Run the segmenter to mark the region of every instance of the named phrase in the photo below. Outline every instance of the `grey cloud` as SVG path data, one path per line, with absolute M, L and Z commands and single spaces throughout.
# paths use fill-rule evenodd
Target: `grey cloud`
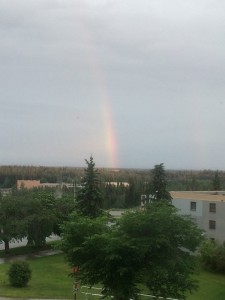
M 171 168 L 221 168 L 225 168 L 220 161 L 225 144 L 222 138 L 225 127 L 223 120 L 225 104 L 224 100 L 225 40 L 224 12 L 225 4 L 221 1 L 142 0 L 108 1 L 92 0 L 84 1 L 60 0 L 19 1 L 1 1 L 0 8 L 0 33 L 1 37 L 0 58 L 1 68 L 0 72 L 1 124 L 5 130 L 0 131 L 0 136 L 5 142 L 0 153 L 2 163 L 41 162 L 48 164 L 62 164 L 83 163 L 83 159 L 91 153 L 96 154 L 96 160 L 103 166 L 108 166 L 109 156 L 107 148 L 107 129 L 103 106 L 108 101 L 111 119 L 116 133 L 120 162 L 120 166 L 133 167 L 151 167 L 155 163 L 164 161 Z M 198 163 L 197 152 L 204 153 Z M 212 157 L 214 152 L 218 155 L 213 161 Z M 52 156 L 46 155 L 44 148 Z M 15 149 L 19 149 L 17 156 Z

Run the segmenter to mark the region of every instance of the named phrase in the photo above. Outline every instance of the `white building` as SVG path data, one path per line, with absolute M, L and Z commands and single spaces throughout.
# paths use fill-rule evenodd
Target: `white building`
M 206 237 L 217 240 L 222 243 L 225 241 L 225 196 L 224 192 L 217 192 L 219 193 L 211 192 L 170 192 L 173 199 L 172 202 L 175 207 L 178 208 L 180 214 L 185 215 L 189 215 L 195 220 L 199 227 L 203 229 L 206 233 Z

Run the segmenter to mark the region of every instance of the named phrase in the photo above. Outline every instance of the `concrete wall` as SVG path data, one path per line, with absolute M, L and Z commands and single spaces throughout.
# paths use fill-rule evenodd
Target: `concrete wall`
M 178 209 L 180 214 L 185 215 L 190 215 L 200 228 L 205 231 L 207 237 L 217 240 L 222 243 L 225 241 L 225 202 L 221 201 L 208 201 L 204 200 L 184 199 L 177 199 L 172 200 L 173 205 Z M 215 221 L 216 227 L 215 229 L 209 229 L 209 220 Z M 216 207 L 216 212 L 210 212 L 210 203 L 215 203 Z M 191 210 L 191 202 L 196 202 L 196 211 Z

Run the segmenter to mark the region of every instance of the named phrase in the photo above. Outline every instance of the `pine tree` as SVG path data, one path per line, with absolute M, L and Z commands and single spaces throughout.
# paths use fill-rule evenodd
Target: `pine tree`
M 150 196 L 152 200 L 166 200 L 171 201 L 172 199 L 171 195 L 170 194 L 167 190 L 167 184 L 166 175 L 163 163 L 156 165 L 152 171 L 152 175 L 153 177 L 152 182 L 150 188 Z
M 82 180 L 82 188 L 78 191 L 76 199 L 76 208 L 79 214 L 93 218 L 98 216 L 101 215 L 102 211 L 101 209 L 102 205 L 102 197 L 100 189 L 100 183 L 98 170 L 95 167 L 95 163 L 92 156 L 91 156 L 89 161 L 85 160 L 87 167 L 85 170 L 85 172 L 84 176 Z

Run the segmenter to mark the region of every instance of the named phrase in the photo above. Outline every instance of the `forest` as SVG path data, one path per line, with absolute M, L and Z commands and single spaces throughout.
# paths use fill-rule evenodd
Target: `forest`
M 78 167 L 57 167 L 35 166 L 16 166 L 0 166 L 0 188 L 12 188 L 16 185 L 16 181 L 20 179 L 39 180 L 43 183 L 59 183 L 63 182 L 68 183 L 80 183 L 84 174 L 84 168 Z M 219 170 L 166 170 L 167 182 L 167 188 L 171 191 L 192 191 L 225 190 L 225 171 Z M 138 186 L 144 192 L 146 185 L 148 185 L 151 180 L 151 169 L 129 169 L 97 168 L 102 182 L 115 182 L 119 185 L 123 182 L 133 183 Z M 216 179 L 217 184 L 214 183 Z

